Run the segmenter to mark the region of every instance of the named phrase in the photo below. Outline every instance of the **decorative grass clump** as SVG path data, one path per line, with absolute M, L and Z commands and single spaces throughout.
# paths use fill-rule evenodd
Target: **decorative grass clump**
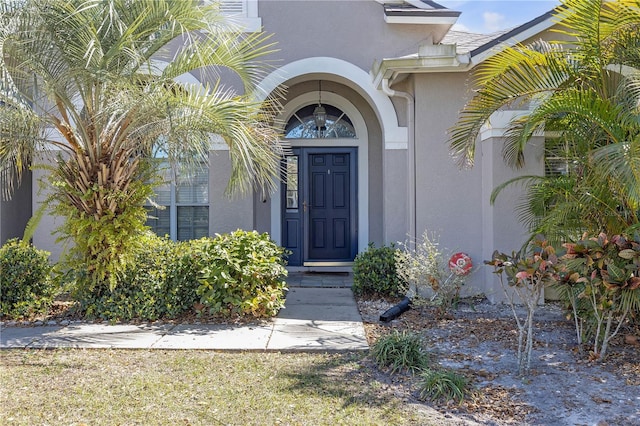
M 414 373 L 422 370 L 428 367 L 429 361 L 428 353 L 424 349 L 421 337 L 415 333 L 411 332 L 395 330 L 389 334 L 380 338 L 372 347 L 372 356 L 378 366 L 382 368 L 390 368 L 392 374 L 398 372 L 405 370 Z
M 467 391 L 468 385 L 466 378 L 461 375 L 449 370 L 440 370 L 426 369 L 420 373 L 420 378 L 419 391 L 421 400 L 436 400 L 441 399 L 462 401 Z

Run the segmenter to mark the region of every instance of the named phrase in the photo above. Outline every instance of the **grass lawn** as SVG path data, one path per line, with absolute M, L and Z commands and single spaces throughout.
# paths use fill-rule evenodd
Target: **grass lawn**
M 364 353 L 331 354 L 225 353 L 206 351 L 173 351 L 75 350 L 4 350 L 0 352 L 0 416 L 3 425 L 304 425 L 404 425 L 427 424 L 423 410 L 386 391 L 390 388 L 377 378 L 374 370 L 363 366 Z

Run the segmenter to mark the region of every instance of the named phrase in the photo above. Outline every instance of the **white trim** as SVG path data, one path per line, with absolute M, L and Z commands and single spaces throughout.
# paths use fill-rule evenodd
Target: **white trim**
M 491 138 L 498 137 L 496 138 L 504 137 L 507 129 L 512 121 L 530 112 L 529 110 L 501 110 L 493 113 L 487 121 L 481 128 L 480 133 L 480 140 L 484 141 Z
M 446 25 L 453 26 L 457 21 L 459 17 L 425 16 L 400 16 L 394 15 L 390 16 L 386 15 L 384 19 L 386 23 L 391 24 L 405 24 L 428 25 Z
M 389 142 L 385 144 L 385 150 L 407 150 L 408 148 L 408 143 L 406 142 Z
M 241 28 L 243 32 L 247 33 L 258 32 L 262 30 L 262 19 L 258 17 L 252 18 L 244 17 L 240 18 L 231 16 L 227 18 L 235 25 Z
M 626 77 L 630 77 L 635 75 L 639 73 L 640 71 L 636 68 L 631 67 L 631 66 L 620 64 L 610 64 L 605 67 L 605 69 L 618 73 Z
M 439 72 L 465 72 L 505 49 L 533 37 L 557 24 L 553 16 L 546 19 L 506 40 L 499 43 L 475 56 L 471 56 L 471 52 L 460 54 L 456 53 L 443 56 L 430 57 L 421 52 L 426 46 L 419 47 L 417 54 L 394 58 L 387 58 L 375 63 L 371 70 L 375 87 L 379 87 L 383 79 L 388 78 L 392 81 L 398 74 L 409 74 Z
M 222 137 L 222 136 L 218 134 L 213 133 L 211 134 L 210 135 L 210 150 L 213 151 L 230 151 L 229 147 Z
M 408 132 L 406 128 L 399 126 L 396 111 L 389 97 L 373 86 L 371 76 L 365 71 L 353 64 L 340 59 L 328 57 L 314 57 L 299 60 L 287 64 L 268 75 L 260 84 L 254 95 L 256 99 L 262 101 L 279 86 L 296 77 L 311 74 L 324 73 L 323 80 L 340 82 L 348 85 L 366 99 L 372 107 L 382 127 L 385 150 L 387 142 L 395 144 L 402 143 L 408 143 Z
M 384 150 L 389 150 L 408 149 L 409 132 L 408 127 L 396 127 L 389 132 L 390 134 L 386 136 L 384 146 Z
M 243 32 L 257 32 L 262 30 L 262 20 L 258 14 L 258 0 L 238 0 L 237 2 L 241 3 L 241 10 L 236 13 L 224 11 L 224 6 L 221 5 L 221 10 L 224 17 L 233 25 L 241 28 Z M 207 0 L 208 3 L 212 3 L 215 1 Z M 222 4 L 225 0 L 221 0 Z
M 364 251 L 367 247 L 369 242 L 369 184 L 368 177 L 369 173 L 368 152 L 368 134 L 365 121 L 358 109 L 347 99 L 335 93 L 322 91 L 321 94 L 323 102 L 341 109 L 352 121 L 357 137 L 353 139 L 286 139 L 292 147 L 343 147 L 358 147 L 357 157 L 358 187 L 357 192 L 358 214 L 358 252 Z M 318 102 L 318 90 L 300 95 L 288 102 L 284 107 L 278 121 L 285 125 L 288 118 L 301 108 Z M 281 244 L 282 222 L 281 213 L 281 186 L 278 184 L 278 189 L 271 197 L 271 237 L 276 243 Z

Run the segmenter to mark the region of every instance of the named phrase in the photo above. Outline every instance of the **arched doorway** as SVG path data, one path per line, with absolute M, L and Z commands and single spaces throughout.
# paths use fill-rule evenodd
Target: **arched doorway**
M 292 252 L 288 265 L 299 267 L 350 266 L 359 250 L 367 245 L 368 237 L 368 169 L 367 130 L 363 118 L 353 104 L 336 93 L 317 91 L 299 96 L 286 104 L 282 119 L 286 141 L 291 147 L 291 154 L 284 159 L 285 174 L 280 191 L 272 199 L 272 232 L 280 237 L 282 245 Z

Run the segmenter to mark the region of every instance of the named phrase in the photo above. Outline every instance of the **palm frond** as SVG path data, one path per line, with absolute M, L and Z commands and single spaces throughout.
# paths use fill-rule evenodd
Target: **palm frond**
M 548 97 L 572 77 L 572 65 L 565 60 L 565 56 L 557 45 L 541 50 L 538 43 L 528 47 L 518 46 L 506 49 L 486 61 L 474 74 L 475 82 L 480 88 L 460 113 L 458 121 L 449 131 L 450 135 L 449 142 L 451 151 L 460 166 L 469 166 L 473 164 L 476 138 L 493 113 L 514 103 L 526 104 L 531 101 L 539 101 Z
M 629 198 L 633 204 L 640 207 L 640 128 L 638 132 L 632 140 L 626 141 L 619 143 L 607 145 L 599 148 L 593 152 L 593 157 L 595 161 L 604 172 L 620 183 L 624 192 L 624 196 Z

